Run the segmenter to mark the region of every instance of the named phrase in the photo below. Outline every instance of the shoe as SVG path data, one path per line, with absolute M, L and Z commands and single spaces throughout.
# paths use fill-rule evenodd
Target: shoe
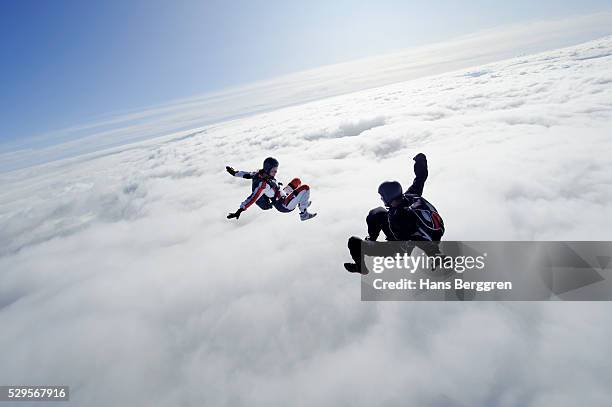
M 347 271 L 351 273 L 356 273 L 364 275 L 368 273 L 363 273 L 360 266 L 354 263 L 344 263 L 344 266 Z
M 300 218 L 303 222 L 304 221 L 311 219 L 317 215 L 316 213 L 310 213 L 306 211 L 300 213 Z

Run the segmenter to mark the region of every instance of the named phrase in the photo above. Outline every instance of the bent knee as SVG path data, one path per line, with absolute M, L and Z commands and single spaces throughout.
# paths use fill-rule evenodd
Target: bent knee
M 308 185 L 304 184 L 305 185 L 300 185 L 296 190 L 295 188 L 294 194 L 296 195 L 303 192 L 308 192 L 310 188 L 309 187 Z
M 354 236 L 353 236 L 348 239 L 348 244 L 349 248 L 360 244 L 362 240 L 361 238 Z
M 295 189 L 297 189 L 301 184 L 301 180 L 298 178 L 294 178 L 294 179 L 290 181 L 288 185 L 292 188 Z
M 381 216 L 379 215 L 385 213 L 388 211 L 384 208 L 382 207 L 378 207 L 369 211 L 368 216 L 369 217 Z

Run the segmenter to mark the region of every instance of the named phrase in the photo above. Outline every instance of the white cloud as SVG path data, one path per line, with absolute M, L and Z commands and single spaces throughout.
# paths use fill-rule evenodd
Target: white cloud
M 608 169 L 612 146 L 612 37 L 573 47 L 358 92 L 213 125 L 172 138 L 154 140 L 98 157 L 83 158 L 3 174 L 0 195 L 0 347 L 3 351 L 0 383 L 71 384 L 74 405 L 387 405 L 444 406 L 466 405 L 541 406 L 606 405 L 610 398 L 610 315 L 607 304 L 516 304 L 360 303 L 358 279 L 342 270 L 347 236 L 365 234 L 364 215 L 379 203 L 375 187 L 385 179 L 411 180 L 411 157 L 421 150 L 429 156 L 430 174 L 424 193 L 439 209 L 447 222 L 447 239 L 610 239 L 612 180 Z M 249 193 L 249 184 L 224 173 L 226 163 L 251 171 L 268 155 L 279 157 L 281 181 L 297 176 L 312 186 L 313 208 L 320 216 L 304 224 L 295 215 L 249 209 L 236 223 L 224 218 Z

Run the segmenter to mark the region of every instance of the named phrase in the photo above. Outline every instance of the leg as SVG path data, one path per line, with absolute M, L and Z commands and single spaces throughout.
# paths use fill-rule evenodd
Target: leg
M 378 207 L 370 211 L 366 218 L 366 222 L 368 227 L 368 233 L 370 240 L 375 241 L 378 237 L 381 231 L 385 234 L 386 240 L 395 240 L 392 231 L 391 233 L 388 217 L 388 211 L 382 207 Z
M 283 202 L 283 206 L 290 211 L 294 210 L 297 205 L 302 213 L 307 209 L 310 195 L 309 186 L 307 185 L 301 185 L 291 193 Z
M 299 215 L 301 221 L 305 221 L 314 218 L 316 215 L 316 213 L 309 213 L 307 210 L 310 204 L 309 197 L 310 199 L 310 191 L 308 185 L 300 185 L 283 200 L 282 204 L 282 209 L 278 209 L 283 212 L 288 212 L 293 211 L 296 207 L 299 207 Z
M 293 178 L 288 184 L 293 190 L 297 189 L 301 184 L 301 180 L 298 178 Z
M 309 202 L 310 196 L 309 186 L 307 185 L 302 185 L 296 189 L 297 195 L 296 199 L 298 203 L 297 204 L 299 208 L 300 212 L 304 212 L 307 210 Z
M 361 260 L 361 245 L 362 239 L 361 239 L 357 237 L 353 236 L 349 238 L 348 243 L 348 247 L 351 257 L 356 264 L 360 264 Z
M 361 245 L 363 240 L 357 237 L 353 236 L 348 240 L 348 245 L 349 251 L 354 263 L 343 263 L 346 270 L 352 273 L 357 273 L 362 274 L 361 261 Z
M 417 248 L 418 247 L 429 256 L 438 256 L 442 254 L 442 253 L 439 247 L 440 242 L 438 241 L 416 240 L 414 244 Z

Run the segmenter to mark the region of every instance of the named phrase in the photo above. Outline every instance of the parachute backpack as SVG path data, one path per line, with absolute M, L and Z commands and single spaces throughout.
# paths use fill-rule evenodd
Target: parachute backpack
M 420 196 L 411 196 L 413 203 L 405 209 L 409 210 L 415 215 L 419 222 L 419 232 L 423 233 L 433 241 L 439 241 L 445 232 L 444 223 L 436 208 L 428 201 L 424 198 Z

